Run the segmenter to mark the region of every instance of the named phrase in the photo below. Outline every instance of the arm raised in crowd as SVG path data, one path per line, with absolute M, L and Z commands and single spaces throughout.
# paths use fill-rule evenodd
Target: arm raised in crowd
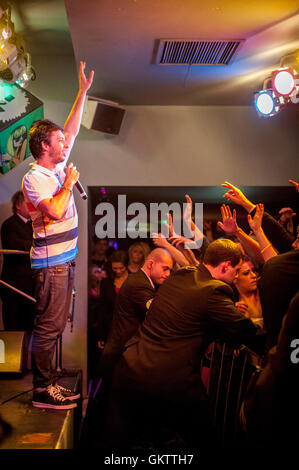
M 223 204 L 221 207 L 222 222 L 218 221 L 218 226 L 226 233 L 231 234 L 236 236 L 242 245 L 246 252 L 251 258 L 256 259 L 260 263 L 264 264 L 264 259 L 261 253 L 261 249 L 259 244 L 248 235 L 238 226 L 236 218 L 236 210 L 234 209 L 232 214 L 229 206 Z
M 256 211 L 253 219 L 249 213 L 248 216 L 248 222 L 258 241 L 264 261 L 266 261 L 271 258 L 277 255 L 277 252 L 269 241 L 264 232 L 262 228 L 262 221 L 264 212 L 264 208 L 263 204 L 256 204 Z
M 292 249 L 292 245 L 294 238 L 268 213 L 264 211 L 262 221 L 262 226 L 265 233 L 267 237 L 271 242 L 275 248 L 279 253 L 283 253 L 288 251 Z M 226 182 L 220 186 L 222 186 L 230 189 L 222 196 L 225 197 L 236 204 L 241 205 L 248 213 L 252 213 L 257 206 L 247 199 L 240 189 L 228 182 Z
M 299 192 L 299 183 L 295 181 L 290 179 L 289 182 L 295 187 L 298 192 Z
M 185 266 L 189 265 L 188 259 L 184 256 L 182 252 L 180 251 L 167 241 L 167 240 L 161 233 L 157 234 L 158 233 L 154 233 L 152 234 L 153 238 L 153 242 L 155 246 L 163 248 L 167 250 L 172 257 L 175 262 L 180 266 Z

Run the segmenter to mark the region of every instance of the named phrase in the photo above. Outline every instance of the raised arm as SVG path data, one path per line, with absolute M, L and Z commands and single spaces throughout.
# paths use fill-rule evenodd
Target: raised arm
M 86 63 L 83 61 L 80 62 L 79 77 L 79 90 L 76 99 L 64 125 L 64 130 L 65 138 L 67 143 L 70 147 L 67 153 L 69 153 L 73 145 L 75 138 L 79 132 L 81 121 L 83 109 L 87 91 L 91 86 L 93 79 L 94 73 L 93 69 L 90 73 L 88 79 L 85 75 L 85 69 Z
M 185 195 L 187 202 L 187 204 L 184 213 L 184 219 L 193 237 L 193 240 L 197 243 L 199 248 L 202 246 L 202 242 L 204 238 L 204 234 L 201 231 L 195 224 L 192 219 L 192 200 L 189 195 Z
M 154 233 L 152 234 L 153 238 L 153 243 L 157 246 L 166 249 L 172 257 L 175 262 L 180 266 L 186 266 L 190 264 L 184 255 L 180 251 L 167 241 L 167 240 L 161 233 L 157 234 L 158 233 Z
M 290 179 L 289 181 L 295 188 L 299 193 L 299 183 L 295 181 Z
M 266 261 L 271 258 L 277 255 L 277 251 L 274 248 L 271 243 L 266 236 L 262 228 L 262 221 L 264 212 L 264 208 L 263 204 L 256 204 L 256 212 L 253 218 L 248 213 L 248 222 L 255 235 L 260 246 L 261 251 L 264 261 Z
M 264 264 L 264 259 L 261 253 L 261 250 L 259 244 L 243 231 L 237 224 L 236 216 L 236 212 L 234 208 L 232 215 L 229 206 L 223 204 L 221 207 L 222 222 L 218 221 L 218 226 L 226 233 L 235 235 L 239 240 L 246 252 L 249 256 L 255 259 L 260 263 Z
M 264 211 L 262 225 L 264 231 L 266 235 L 279 253 L 283 253 L 292 249 L 292 245 L 294 238 L 280 225 L 278 221 L 274 219 L 271 215 Z M 248 200 L 242 192 L 242 191 L 237 188 L 231 184 L 226 182 L 222 186 L 231 189 L 222 196 L 227 198 L 231 201 L 242 206 L 248 213 L 252 213 L 257 206 Z
M 241 205 L 248 213 L 250 212 L 255 208 L 255 204 L 248 200 L 242 192 L 242 191 L 230 183 L 228 182 L 223 183 L 221 186 L 229 189 L 230 190 L 223 195 L 223 196 L 236 204 Z

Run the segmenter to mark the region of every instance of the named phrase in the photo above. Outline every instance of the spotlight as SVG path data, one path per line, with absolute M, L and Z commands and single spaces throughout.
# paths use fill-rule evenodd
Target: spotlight
M 10 64 L 16 60 L 18 53 L 16 45 L 9 42 L 5 42 L 5 43 L 0 44 L 0 72 L 5 71 Z
M 254 94 L 255 104 L 256 108 L 259 115 L 265 117 L 271 117 L 278 114 L 285 102 L 283 97 L 277 97 L 275 93 L 272 89 L 266 89 Z
M 18 56 L 13 62 L 9 64 L 9 68 L 8 66 L 5 70 L 0 71 L 0 79 L 6 82 L 11 84 L 15 83 L 23 72 L 26 66 L 26 61 L 24 57 L 25 56 Z
M 289 96 L 296 92 L 296 75 L 297 75 L 295 70 L 288 67 L 282 68 L 272 73 L 272 78 L 273 88 L 277 94 L 284 96 Z
M 27 53 L 25 57 L 26 64 L 25 68 L 19 77 L 19 78 L 16 83 L 22 87 L 23 88 L 24 88 L 29 84 L 30 80 L 35 80 L 36 76 L 36 75 L 35 71 L 31 65 L 31 57 L 29 53 Z

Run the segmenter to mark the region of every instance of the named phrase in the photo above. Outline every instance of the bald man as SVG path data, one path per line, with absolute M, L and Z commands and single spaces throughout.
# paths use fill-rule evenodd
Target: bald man
M 102 355 L 100 364 L 101 374 L 111 376 L 115 365 L 122 352 L 127 341 L 137 332 L 138 328 L 143 321 L 147 311 L 154 296 L 158 286 L 161 285 L 170 274 L 173 267 L 173 261 L 171 256 L 166 249 L 160 248 L 156 248 L 148 255 L 142 268 L 135 273 L 130 274 L 122 286 L 118 294 L 113 316 L 112 326 Z

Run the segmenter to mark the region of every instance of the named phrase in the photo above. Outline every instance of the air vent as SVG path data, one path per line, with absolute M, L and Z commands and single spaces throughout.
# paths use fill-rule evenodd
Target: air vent
M 156 63 L 160 65 L 188 65 L 192 64 L 197 65 L 228 65 L 232 59 L 243 39 L 235 40 L 170 40 L 160 39 L 158 51 L 156 58 Z

